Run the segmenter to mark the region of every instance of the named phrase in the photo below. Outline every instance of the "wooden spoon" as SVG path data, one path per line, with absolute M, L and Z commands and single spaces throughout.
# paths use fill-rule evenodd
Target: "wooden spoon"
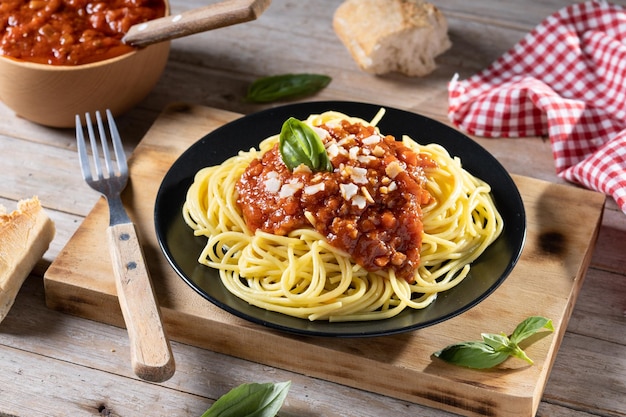
M 167 16 L 132 26 L 124 37 L 123 42 L 129 45 L 140 47 L 197 33 L 250 21 L 257 19 L 270 4 L 272 0 L 226 0 L 221 2 L 175 15 Z

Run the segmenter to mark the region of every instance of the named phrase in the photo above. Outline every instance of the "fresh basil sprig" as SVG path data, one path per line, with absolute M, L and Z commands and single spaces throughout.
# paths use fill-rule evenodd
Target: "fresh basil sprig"
M 288 381 L 280 383 L 255 383 L 243 384 L 233 389 L 219 398 L 201 417 L 275 417 L 282 406 L 292 382 Z
M 246 100 L 251 102 L 264 103 L 307 96 L 313 94 L 326 87 L 331 82 L 331 77 L 319 74 L 311 74 L 303 73 L 301 74 L 285 74 L 259 78 L 250 85 L 247 92 Z
M 291 170 L 302 164 L 306 165 L 313 171 L 332 171 L 333 168 L 323 143 L 315 131 L 305 123 L 293 117 L 291 117 L 283 123 L 279 138 L 279 148 L 283 162 Z
M 434 353 L 434 356 L 450 363 L 471 368 L 480 369 L 484 369 L 494 367 L 505 361 L 509 357 L 516 357 L 526 361 L 532 366 L 533 362 L 520 347 L 519 343 L 543 329 L 550 331 L 554 331 L 553 325 L 551 320 L 540 316 L 533 316 L 526 319 L 519 324 L 511 335 L 483 333 L 481 333 L 482 341 L 473 341 L 454 344 Z

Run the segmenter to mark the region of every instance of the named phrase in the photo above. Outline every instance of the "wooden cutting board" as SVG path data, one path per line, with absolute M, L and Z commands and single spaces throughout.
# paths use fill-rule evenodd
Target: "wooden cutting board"
M 535 414 L 589 263 L 601 220 L 605 196 L 594 192 L 514 175 L 525 205 L 528 225 L 527 242 L 520 260 L 509 278 L 486 300 L 467 312 L 435 326 L 401 335 L 355 339 L 304 337 L 274 331 L 238 318 L 212 305 L 185 284 L 170 267 L 159 248 L 154 230 L 153 215 L 155 197 L 163 176 L 181 153 L 205 134 L 242 115 L 211 108 L 179 104 L 171 106 L 162 114 L 137 147 L 130 160 L 131 181 L 123 196 L 129 215 L 136 223 L 143 243 L 168 334 L 174 340 L 234 356 L 468 416 L 528 417 Z M 103 243 L 108 220 L 108 206 L 101 198 L 44 276 L 47 306 L 56 310 L 119 326 L 124 326 L 117 299 L 111 264 Z M 511 332 L 518 322 L 531 315 L 541 315 L 553 319 L 556 332 L 535 339 L 526 351 L 535 362 L 533 366 L 512 358 L 494 370 L 478 371 L 448 365 L 431 356 L 433 352 L 455 342 L 480 339 L 480 332 Z

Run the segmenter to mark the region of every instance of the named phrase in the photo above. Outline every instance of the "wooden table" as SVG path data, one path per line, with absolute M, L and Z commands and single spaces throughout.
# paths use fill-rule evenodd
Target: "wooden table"
M 181 343 L 172 342 L 177 365 L 176 376 L 161 385 L 139 381 L 130 370 L 126 330 L 46 308 L 42 276 L 101 197 L 87 187 L 79 176 L 73 131 L 39 126 L 18 118 L 0 104 L 0 203 L 10 208 L 18 199 L 38 195 L 58 228 L 56 238 L 23 287 L 9 316 L 0 324 L 0 415 L 49 416 L 199 416 L 221 395 L 240 383 L 291 380 L 293 385 L 280 416 L 448 416 L 452 413 L 330 382 Z M 398 75 L 376 77 L 360 72 L 331 28 L 332 14 L 340 1 L 300 1 L 276 0 L 258 21 L 173 41 L 169 64 L 159 84 L 144 102 L 117 120 L 129 155 L 159 116 L 173 101 L 208 106 L 245 114 L 267 107 L 242 102 L 247 83 L 260 76 L 290 72 L 316 72 L 331 75 L 334 81 L 314 99 L 363 101 L 415 111 L 446 123 L 447 99 L 446 84 L 456 72 L 463 79 L 491 63 L 550 13 L 572 2 L 564 0 L 540 2 L 439 0 L 436 4 L 448 18 L 453 47 L 438 59 L 439 70 L 424 78 L 408 78 Z M 602 224 L 593 256 L 536 415 L 549 416 L 625 416 L 626 408 L 626 217 L 609 197 L 604 210 Z M 474 138 L 500 160 L 510 173 L 560 184 L 565 183 L 555 176 L 549 142 L 542 138 L 490 139 Z M 198 0 L 173 0 L 174 13 L 207 4 Z M 171 140 L 176 141 L 176 132 L 171 132 Z

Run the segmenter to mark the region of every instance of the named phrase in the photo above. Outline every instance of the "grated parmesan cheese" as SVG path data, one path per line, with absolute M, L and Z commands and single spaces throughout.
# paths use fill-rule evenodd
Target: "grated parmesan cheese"
M 367 176 L 367 169 L 359 167 L 352 167 L 352 169 L 350 173 L 350 176 L 353 181 L 354 182 L 358 184 L 366 184 L 368 183 Z
M 357 188 L 359 187 L 354 184 L 350 183 L 346 184 L 340 184 L 340 191 L 343 198 L 348 201 L 352 199 L 357 193 L 359 189 Z
M 349 156 L 350 160 L 356 160 L 359 153 L 360 148 L 356 146 L 349 148 Z
M 366 208 L 365 207 L 367 202 L 365 197 L 361 195 L 355 195 L 352 200 L 352 204 L 356 206 L 360 209 Z
M 274 172 L 276 171 L 270 171 L 266 176 L 266 180 L 264 181 L 264 185 L 266 190 L 271 193 L 276 193 L 279 191 L 282 184 L 281 180 L 278 177 L 278 173 Z
M 329 147 L 328 145 L 327 152 L 328 154 L 331 159 L 337 157 L 339 154 L 339 148 L 335 142 L 332 142 Z
M 362 186 L 361 189 L 361 191 L 366 200 L 371 203 L 375 203 L 375 202 L 368 189 L 364 186 Z
M 363 139 L 362 142 L 363 144 L 368 145 L 373 145 L 379 143 L 381 138 L 377 135 L 372 135 L 368 137 Z
M 385 173 L 391 178 L 393 179 L 394 178 L 398 175 L 404 170 L 400 164 L 396 161 L 392 161 L 385 169 Z
M 308 195 L 312 195 L 324 190 L 325 190 L 325 183 L 320 183 L 307 186 L 303 189 L 304 193 Z
M 376 160 L 377 159 L 373 156 L 369 155 L 360 155 L 357 157 L 357 161 L 362 164 L 366 165 Z
M 328 131 L 324 129 L 317 126 L 312 126 L 312 128 L 319 137 L 323 140 L 329 135 Z
M 298 182 L 294 182 L 296 183 L 284 183 L 280 189 L 279 196 L 281 198 L 286 198 L 291 197 L 299 190 L 303 188 L 303 184 Z
M 312 173 L 312 170 L 308 166 L 304 164 L 301 164 L 297 166 L 293 171 L 294 174 L 299 173 Z
M 378 146 L 375 146 L 372 152 L 375 156 L 380 157 L 381 157 L 385 154 L 385 150 L 380 146 L 376 145 Z

